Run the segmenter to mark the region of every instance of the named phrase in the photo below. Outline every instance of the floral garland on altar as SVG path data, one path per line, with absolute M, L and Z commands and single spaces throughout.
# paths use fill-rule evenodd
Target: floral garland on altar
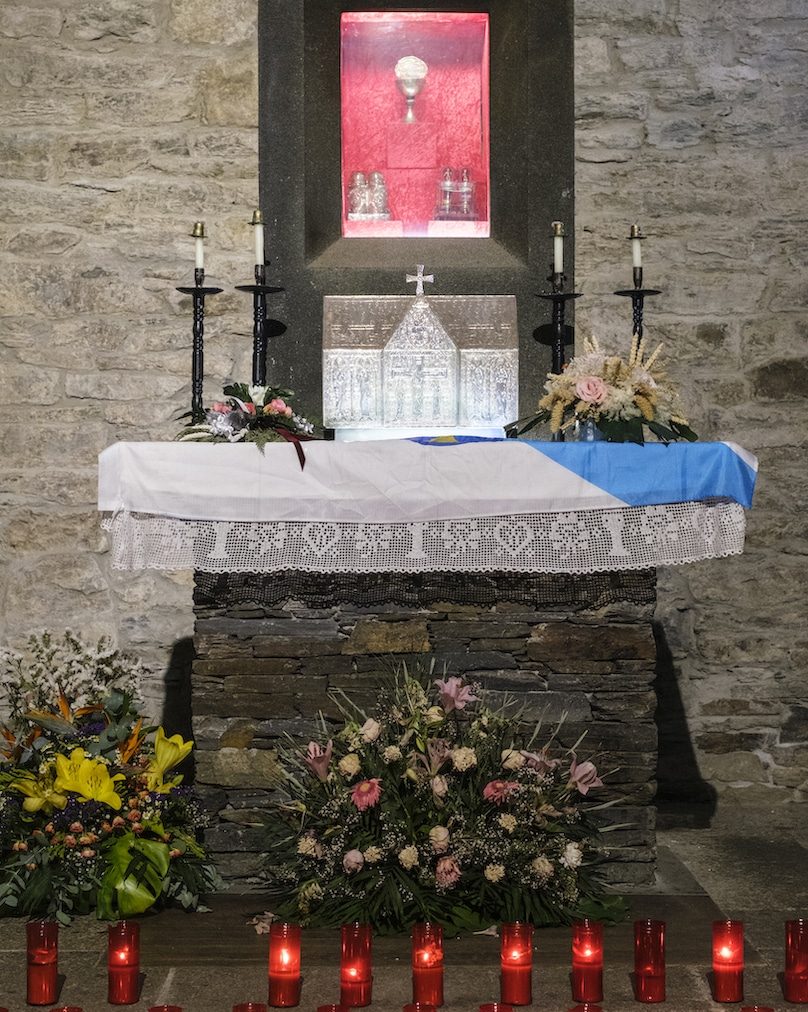
M 168 737 L 162 727 L 148 727 L 132 703 L 142 669 L 138 660 L 112 648 L 106 638 L 91 646 L 69 632 L 59 641 L 47 633 L 29 638 L 27 655 L 0 649 L 0 672 L 9 715 L 0 732 L 0 916 L 46 917 L 68 925 L 75 916 L 95 911 L 99 918 L 113 920 L 174 904 L 201 911 L 200 897 L 221 887 L 220 879 L 199 838 L 205 819 L 192 789 L 181 785 L 182 775 L 172 771 L 188 756 L 194 744 L 177 734 Z
M 644 340 L 634 334 L 628 359 L 605 353 L 594 336 L 584 338 L 584 354 L 575 356 L 560 374 L 550 373 L 545 384 L 545 393 L 539 402 L 539 412 L 533 417 L 514 423 L 509 428 L 520 436 L 541 423 L 549 423 L 552 433 L 562 432 L 582 423 L 593 422 L 604 439 L 614 442 L 644 443 L 645 427 L 659 440 L 665 443 L 682 439 L 694 442 L 698 437 L 688 426 L 679 406 L 678 393 L 660 367 L 661 343 L 646 360 Z
M 551 741 L 538 746 L 539 726 L 526 735 L 518 715 L 486 707 L 473 687 L 456 676 L 427 683 L 403 670 L 382 690 L 376 715 L 368 716 L 344 698 L 344 727 L 333 735 L 309 743 L 305 751 L 291 741 L 280 757 L 286 773 L 284 793 L 267 825 L 266 876 L 275 905 L 271 915 L 319 927 L 357 921 L 369 923 L 379 932 L 401 932 L 420 920 L 434 921 L 456 930 L 480 930 L 500 921 L 527 921 L 537 925 L 569 923 L 576 915 L 619 920 L 625 913 L 622 899 L 604 894 L 595 870 L 597 831 L 576 801 L 603 784 L 592 761 L 577 759 L 576 750 L 555 750 Z
M 228 442 L 250 441 L 263 446 L 266 442 L 285 440 L 296 442 L 313 438 L 315 427 L 307 418 L 295 412 L 290 403 L 294 395 L 293 391 L 271 386 L 234 383 L 223 387 L 224 400 L 216 402 L 205 412 L 205 422 L 190 422 L 174 439 L 181 441 Z

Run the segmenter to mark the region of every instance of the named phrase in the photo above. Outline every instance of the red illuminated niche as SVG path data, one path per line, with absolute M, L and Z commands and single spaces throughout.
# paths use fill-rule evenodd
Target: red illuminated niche
M 488 13 L 386 12 L 344 12 L 341 17 L 341 117 L 343 236 L 490 236 L 489 79 L 489 32 Z M 366 215 L 379 213 L 368 203 L 362 206 L 349 195 L 357 172 L 370 181 L 371 173 L 382 173 L 390 219 L 369 219 Z M 396 66 L 405 57 L 415 57 L 428 67 L 421 87 L 412 104 L 410 122 L 404 121 L 409 108 L 405 92 L 397 85 Z

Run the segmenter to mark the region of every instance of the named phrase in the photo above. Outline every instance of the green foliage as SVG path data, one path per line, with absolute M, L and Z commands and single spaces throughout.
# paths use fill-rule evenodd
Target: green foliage
M 221 888 L 221 880 L 199 839 L 205 820 L 191 789 L 181 785 L 182 776 L 168 773 L 189 753 L 192 743 L 145 725 L 133 701 L 130 678 L 125 677 L 128 658 L 106 648 L 86 651 L 75 637 L 68 637 L 69 661 L 66 665 L 49 634 L 33 640 L 37 662 L 16 665 L 24 674 L 8 725 L 0 725 L 5 746 L 0 764 L 0 916 L 52 917 L 66 925 L 76 916 L 96 912 L 99 918 L 118 919 L 176 903 L 188 909 L 200 909 L 201 894 Z M 24 707 L 25 698 L 38 703 L 35 709 Z M 65 688 L 80 693 L 82 706 Z

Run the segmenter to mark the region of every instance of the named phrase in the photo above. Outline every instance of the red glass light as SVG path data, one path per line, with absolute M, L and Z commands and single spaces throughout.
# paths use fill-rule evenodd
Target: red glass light
M 51 1004 L 56 1001 L 58 992 L 58 923 L 38 920 L 30 922 L 26 925 L 27 957 L 27 1003 L 37 1005 Z
M 140 983 L 139 946 L 140 926 L 138 922 L 124 920 L 115 925 L 110 925 L 108 931 L 108 1003 L 113 1004 L 136 1004 L 139 1000 Z
M 267 1005 L 263 1003 L 248 1002 L 246 1003 L 241 1003 L 234 1006 L 232 1012 L 267 1012 Z
M 532 946 L 533 924 L 521 922 L 502 924 L 501 931 L 501 1002 L 513 1005 L 531 1005 L 532 997 L 531 983 L 533 950 Z
M 638 1002 L 664 1002 L 666 995 L 665 984 L 665 922 L 651 919 L 634 921 L 635 998 Z
M 403 1012 L 436 1012 L 435 1006 L 423 1003 L 411 1003 L 403 1006 Z
M 713 942 L 712 946 L 713 958 L 713 999 L 718 1002 L 737 1002 L 743 999 L 744 944 L 743 933 L 743 922 L 728 919 L 713 922 Z
M 322 1005 L 317 1007 L 317 1012 L 350 1012 L 349 1006 L 337 1003 L 338 1004 L 332 1004 Z
M 438 1007 L 443 1005 L 443 929 L 441 925 L 428 922 L 414 924 L 412 938 L 413 988 L 413 1003 Z
M 808 1003 L 808 919 L 799 918 L 785 922 L 785 967 L 784 996 L 786 1001 L 797 1003 Z
M 512 1012 L 512 1005 L 500 1002 L 495 1002 L 493 1003 L 487 1003 L 479 1006 L 479 1012 Z
M 342 949 L 340 971 L 340 1004 L 352 1007 L 368 1006 L 371 1002 L 372 988 L 372 927 L 368 924 L 356 922 L 341 926 Z
M 572 996 L 574 1001 L 588 1003 L 601 1001 L 603 996 L 602 980 L 603 976 L 603 923 L 587 918 L 573 921 L 572 932 Z
M 301 934 L 300 925 L 275 922 L 270 924 L 269 943 L 269 1005 L 273 1007 L 290 1007 L 298 1005 L 300 1000 Z

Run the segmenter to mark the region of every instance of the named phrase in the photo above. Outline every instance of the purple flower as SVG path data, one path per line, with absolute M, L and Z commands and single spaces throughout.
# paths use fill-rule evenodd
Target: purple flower
M 439 691 L 442 705 L 447 714 L 456 709 L 463 710 L 468 702 L 477 701 L 479 697 L 474 696 L 470 687 L 462 684 L 462 678 L 453 675 L 445 681 L 437 678 L 434 682 Z
M 521 751 L 521 754 L 524 758 L 527 767 L 534 770 L 543 775 L 551 773 L 561 765 L 561 761 L 556 758 L 551 758 L 546 751 L 542 750 L 538 752 Z
M 327 781 L 328 773 L 328 768 L 330 763 L 332 752 L 332 740 L 329 740 L 325 749 L 316 742 L 310 741 L 307 748 L 307 752 L 304 761 L 311 771 L 323 782 Z
M 569 782 L 570 786 L 575 786 L 582 795 L 587 795 L 588 789 L 603 786 L 602 780 L 598 777 L 595 765 L 590 760 L 579 764 L 573 759 L 570 767 Z

